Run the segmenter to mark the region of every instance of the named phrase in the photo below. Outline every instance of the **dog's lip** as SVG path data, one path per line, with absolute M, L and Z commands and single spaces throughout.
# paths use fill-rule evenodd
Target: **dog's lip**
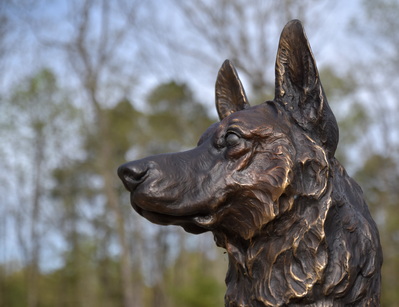
M 149 198 L 142 195 L 136 191 L 135 191 L 130 194 L 130 202 L 133 208 L 140 214 L 145 213 L 150 214 L 154 216 L 164 217 L 170 219 L 183 219 L 188 220 L 192 219 L 199 224 L 204 225 L 209 225 L 214 220 L 212 211 L 208 210 L 208 208 L 202 204 L 190 205 L 180 205 L 173 202 L 165 198 L 160 200 L 156 198 Z
M 141 215 L 152 222 L 163 225 L 180 225 L 189 223 L 197 225 L 199 227 L 206 228 L 202 231 L 207 231 L 212 224 L 216 220 L 212 214 L 199 214 L 179 215 L 175 215 L 156 212 L 149 210 L 144 209 L 136 203 L 132 201 L 132 207 Z

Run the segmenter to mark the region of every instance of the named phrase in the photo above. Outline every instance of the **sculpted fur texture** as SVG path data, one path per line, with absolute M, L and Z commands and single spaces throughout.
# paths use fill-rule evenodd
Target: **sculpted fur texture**
M 158 155 L 123 164 L 117 172 L 131 195 L 131 204 L 140 215 L 157 224 L 182 226 L 187 232 L 197 234 L 209 231 L 213 232 L 217 246 L 227 249 L 229 264 L 226 280 L 225 306 L 379 306 L 382 255 L 377 228 L 369 213 L 361 188 L 349 176 L 334 156 L 338 141 L 338 126 L 325 96 L 314 59 L 301 23 L 295 20 L 287 24 L 281 35 L 276 62 L 276 86 L 275 99 L 256 106 L 250 106 L 237 72 L 227 59 L 221 68 L 216 81 L 216 105 L 220 121 L 207 129 L 194 149 L 184 152 Z

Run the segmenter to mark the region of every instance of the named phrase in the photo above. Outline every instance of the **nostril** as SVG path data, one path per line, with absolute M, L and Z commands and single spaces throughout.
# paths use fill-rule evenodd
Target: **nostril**
M 131 191 L 135 189 L 138 185 L 144 181 L 148 172 L 149 167 L 148 166 L 140 165 L 133 165 L 129 163 L 118 168 L 118 176 L 120 177 L 124 184 L 127 189 Z
M 129 170 L 127 171 L 129 172 L 125 172 L 125 175 L 129 178 L 135 181 L 142 181 L 142 180 L 147 173 L 147 168 L 142 170 L 137 168 L 133 168 Z

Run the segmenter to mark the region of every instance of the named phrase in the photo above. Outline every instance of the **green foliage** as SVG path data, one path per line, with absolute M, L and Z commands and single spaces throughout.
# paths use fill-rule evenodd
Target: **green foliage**
M 186 307 L 209 307 L 213 306 L 215 307 L 223 305 L 223 298 L 225 290 L 215 279 L 210 277 L 209 275 L 205 275 L 200 268 L 197 271 L 191 272 L 191 277 L 190 282 L 185 284 L 179 288 L 171 290 L 176 300 L 177 306 Z
M 187 307 L 214 307 L 223 306 L 223 301 L 225 289 L 225 285 L 221 281 L 216 275 L 218 271 L 217 267 L 221 265 L 220 261 L 207 259 L 203 254 L 194 252 L 182 251 L 179 257 L 166 278 L 170 280 L 168 283 L 168 293 L 173 301 L 172 306 Z M 222 264 L 221 268 L 225 267 Z
M 334 101 L 339 104 L 339 100 L 349 96 L 359 87 L 354 77 L 349 74 L 342 76 L 338 75 L 331 66 L 327 66 L 322 68 L 320 72 L 320 78 L 323 84 L 323 87 L 326 93 L 327 98 L 334 103 Z
M 167 83 L 161 84 L 152 90 L 147 99 L 149 107 L 151 113 L 177 113 L 182 112 L 186 115 L 191 108 L 190 101 L 192 97 L 192 93 L 189 89 L 186 84 L 179 84 L 173 81 Z
M 132 145 L 140 147 L 145 140 L 145 139 L 141 132 L 143 129 L 141 122 L 145 116 L 140 112 L 134 108 L 133 104 L 127 99 L 123 99 L 112 109 L 105 110 L 111 129 L 109 130 L 110 138 L 114 144 L 113 150 L 115 151 L 115 157 L 117 160 L 121 160 Z
M 385 156 L 378 154 L 373 154 L 365 163 L 362 169 L 358 171 L 355 176 L 365 191 L 369 206 L 378 223 L 384 254 L 384 262 L 382 272 L 382 306 L 395 306 L 399 300 L 399 295 L 397 288 L 399 281 L 399 275 L 396 273 L 399 272 L 399 217 L 398 213 L 399 203 L 399 167 L 398 163 L 393 156 Z
M 204 274 L 200 271 L 192 272 L 190 282 L 179 288 L 173 291 L 178 306 L 185 307 L 206 307 L 215 306 L 215 307 L 224 305 L 222 300 L 224 293 L 225 289 L 214 279 Z
M 367 18 L 367 23 L 359 19 L 354 22 L 357 31 L 367 39 L 369 50 L 374 52 L 374 57 L 367 61 L 368 72 L 360 74 L 358 78 L 364 82 L 363 89 L 372 98 L 367 109 L 370 119 L 366 123 L 372 127 L 370 135 L 363 152 L 368 153 L 363 167 L 358 172 L 356 176 L 360 181 L 378 224 L 383 247 L 384 261 L 382 272 L 382 306 L 398 306 L 399 296 L 398 286 L 399 282 L 399 183 L 399 150 L 398 127 L 399 102 L 397 92 L 397 83 L 399 75 L 398 48 L 399 38 L 398 31 L 392 30 L 398 28 L 399 24 L 397 16 L 399 5 L 398 0 L 383 0 L 379 1 L 363 0 L 362 2 L 364 13 Z
M 15 123 L 20 125 L 22 124 L 34 130 L 36 134 L 41 134 L 45 128 L 51 124 L 51 120 L 55 118 L 60 112 L 60 107 L 57 106 L 57 98 L 55 97 L 58 93 L 58 89 L 55 76 L 49 69 L 43 69 L 33 76 L 26 79 L 16 91 L 11 98 L 11 102 L 13 103 L 13 108 L 17 114 L 17 119 Z
M 3 264 L 5 265 L 0 266 L 0 307 L 15 307 L 24 306 L 26 303 L 26 290 L 24 277 L 24 273 L 21 271 L 17 271 L 10 273 L 6 273 L 6 268 L 7 264 Z
M 148 152 L 153 153 L 159 153 L 171 151 L 178 151 L 184 148 L 193 147 L 201 134 L 212 122 L 207 113 L 204 106 L 195 100 L 191 91 L 185 84 L 179 84 L 173 81 L 158 86 L 152 90 L 148 97 L 148 105 L 149 109 L 148 120 L 148 128 L 147 133 L 149 140 L 147 147 Z
M 369 115 L 366 111 L 364 105 L 359 103 L 353 103 L 350 109 L 344 117 L 339 118 L 338 122 L 340 137 L 339 145 L 337 149 L 336 157 L 345 165 L 349 166 L 359 161 L 351 161 L 351 159 L 348 155 L 348 151 L 352 149 L 361 147 L 361 143 L 366 134 L 369 130 L 370 126 L 370 120 Z
M 61 306 L 66 307 L 100 307 L 121 306 L 121 290 L 119 286 L 118 275 L 116 268 L 117 264 L 113 259 L 103 259 L 100 261 L 94 261 L 90 258 L 82 259 L 81 263 L 67 262 L 65 266 L 54 271 L 45 273 L 41 272 L 38 277 L 37 282 L 40 295 L 36 306 L 45 307 Z M 9 273 L 0 279 L 0 307 L 14 307 L 27 306 L 28 285 L 26 281 L 26 276 L 29 272 L 29 267 L 25 267 L 20 270 Z M 103 286 L 101 278 L 107 279 L 106 283 L 106 287 Z M 109 263 L 105 265 L 105 262 L 111 262 Z
M 9 145 L 16 151 L 25 151 L 28 159 L 41 159 L 48 163 L 51 156 L 61 155 L 64 147 L 68 138 L 75 128 L 80 116 L 79 112 L 71 103 L 65 94 L 59 87 L 54 73 L 48 69 L 43 69 L 35 74 L 26 78 L 22 81 L 0 107 L 3 117 L 0 124 L 4 129 L 2 132 L 5 138 L 9 138 Z M 33 163 L 38 164 L 38 160 Z

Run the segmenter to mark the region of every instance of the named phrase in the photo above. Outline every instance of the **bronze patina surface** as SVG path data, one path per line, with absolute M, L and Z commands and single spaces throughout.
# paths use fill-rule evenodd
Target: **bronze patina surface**
M 119 168 L 118 173 L 125 186 L 131 193 L 131 204 L 138 213 L 152 222 L 164 225 L 180 225 L 188 232 L 195 234 L 212 231 L 218 246 L 225 248 L 229 257 L 229 266 L 226 278 L 225 306 L 379 306 L 382 256 L 377 227 L 371 217 L 360 187 L 349 176 L 334 156 L 338 141 L 338 127 L 323 90 L 314 58 L 301 23 L 294 19 L 287 24 L 281 35 L 276 62 L 276 84 L 275 99 L 256 106 L 250 106 L 235 69 L 229 61 L 225 61 L 219 72 L 216 83 L 216 105 L 220 120 L 205 131 L 195 148 L 184 152 L 157 155 L 124 164 Z

